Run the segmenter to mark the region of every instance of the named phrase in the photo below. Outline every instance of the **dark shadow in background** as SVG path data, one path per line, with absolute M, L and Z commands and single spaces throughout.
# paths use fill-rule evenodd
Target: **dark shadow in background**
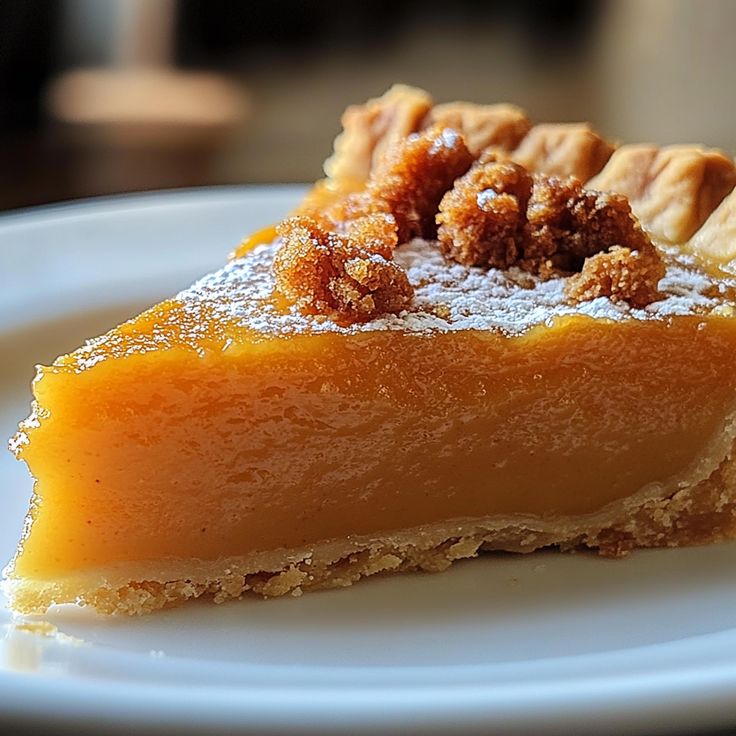
M 50 120 L 43 95 L 54 77 L 76 64 L 96 66 L 107 62 L 86 51 L 68 47 L 68 8 L 80 6 L 79 0 L 0 0 L 0 210 L 100 194 L 196 185 L 276 181 L 301 181 L 318 177 L 343 105 L 380 92 L 391 81 L 416 81 L 405 76 L 421 76 L 431 83 L 435 72 L 412 60 L 379 71 L 375 61 L 401 53 L 402 46 L 429 43 L 437 28 L 455 29 L 445 40 L 448 55 L 463 59 L 463 27 L 485 28 L 497 35 L 500 29 L 515 38 L 532 65 L 549 65 L 552 58 L 579 57 L 603 4 L 600 0 L 538 3 L 530 0 L 480 2 L 471 0 L 440 3 L 394 0 L 308 3 L 295 0 L 255 3 L 226 0 L 177 0 L 173 59 L 180 68 L 223 72 L 238 82 L 253 100 L 248 120 L 226 140 L 210 147 L 138 145 L 103 142 Z M 301 99 L 293 113 L 301 134 L 297 135 L 272 121 L 282 116 L 274 101 L 289 75 L 289 64 L 303 71 L 306 87 L 314 85 L 314 105 L 305 110 Z M 339 73 L 344 58 L 360 68 L 360 83 L 354 86 Z M 437 75 L 452 75 L 437 58 L 429 60 Z M 471 90 L 484 102 L 482 76 Z M 444 88 L 452 87 L 451 80 L 444 79 Z

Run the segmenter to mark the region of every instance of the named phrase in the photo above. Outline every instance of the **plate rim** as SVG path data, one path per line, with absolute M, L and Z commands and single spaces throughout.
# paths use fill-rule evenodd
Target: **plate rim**
M 221 184 L 211 185 L 174 187 L 107 194 L 76 198 L 47 203 L 0 210 L 0 226 L 7 225 L 11 220 L 33 218 L 46 215 L 67 213 L 72 209 L 109 205 L 113 207 L 131 202 L 135 203 L 150 200 L 178 199 L 193 196 L 197 197 L 269 193 L 276 194 L 290 191 L 294 192 L 303 191 L 311 185 L 306 182 L 276 182 L 270 183 Z
M 493 732 L 506 733 L 590 733 L 591 718 L 608 730 L 711 728 L 731 725 L 736 711 L 736 662 L 720 668 L 704 668 L 684 677 L 678 670 L 638 676 L 601 674 L 597 679 L 585 676 L 567 681 L 505 685 L 501 684 L 451 685 L 337 689 L 329 687 L 229 687 L 203 688 L 197 685 L 142 684 L 125 681 L 66 680 L 49 676 L 0 672 L 0 714 L 33 723 L 41 700 L 57 722 L 67 725 L 97 723 L 144 727 L 154 725 L 186 731 L 205 728 L 214 733 L 221 729 L 243 733 L 341 733 L 347 723 L 353 733 L 400 729 L 402 733 L 459 733 Z

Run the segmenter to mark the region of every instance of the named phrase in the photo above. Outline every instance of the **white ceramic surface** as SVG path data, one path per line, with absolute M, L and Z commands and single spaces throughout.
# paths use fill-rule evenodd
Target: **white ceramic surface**
M 736 724 L 736 544 L 700 548 L 639 552 L 622 561 L 547 553 L 524 557 L 493 555 L 459 564 L 442 575 L 411 575 L 369 581 L 349 589 L 267 601 L 252 599 L 216 606 L 202 602 L 143 618 L 107 620 L 69 606 L 43 617 L 69 637 L 45 637 L 19 630 L 0 600 L 0 723 L 39 728 L 64 725 L 81 733 L 118 728 L 160 732 L 297 733 L 635 733 L 676 732 Z M 7 437 L 27 411 L 33 363 L 48 361 L 219 264 L 243 235 L 284 215 L 301 190 L 290 186 L 183 191 L 97 200 L 0 216 L 0 436 Z M 0 561 L 11 557 L 32 485 L 23 466 L 0 451 Z

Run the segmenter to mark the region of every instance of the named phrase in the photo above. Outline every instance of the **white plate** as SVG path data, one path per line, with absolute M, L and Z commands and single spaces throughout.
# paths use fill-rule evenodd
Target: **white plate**
M 639 552 L 622 561 L 549 553 L 523 557 L 495 555 L 461 563 L 442 575 L 410 575 L 368 581 L 346 590 L 309 594 L 300 599 L 246 600 L 216 606 L 202 602 L 143 618 L 107 620 L 68 606 L 44 617 L 76 641 L 18 631 L 0 601 L 0 620 L 6 631 L 0 652 L 0 724 L 63 725 L 92 732 L 115 725 L 147 730 L 267 733 L 536 733 L 683 731 L 736 724 L 736 545 L 699 548 Z M 280 218 L 299 196 L 299 187 L 201 190 L 123 197 L 21 212 L 0 219 L 0 436 L 8 436 L 27 411 L 32 364 L 49 360 L 223 262 L 229 249 L 247 232 Z M 32 486 L 24 468 L 7 453 L 0 453 L 0 559 L 11 556 Z

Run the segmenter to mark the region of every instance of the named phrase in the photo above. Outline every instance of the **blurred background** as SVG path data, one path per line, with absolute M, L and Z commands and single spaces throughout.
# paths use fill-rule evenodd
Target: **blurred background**
M 479 102 L 511 101 L 525 107 L 534 120 L 590 120 L 611 138 L 628 141 L 703 142 L 736 153 L 736 52 L 733 45 L 736 5 L 733 0 L 574 0 L 563 1 L 503 0 L 435 2 L 418 0 L 241 2 L 237 0 L 0 0 L 0 210 L 95 195 L 194 185 L 306 181 L 318 178 L 345 105 L 379 94 L 396 81 L 424 86 L 440 101 L 467 99 Z

